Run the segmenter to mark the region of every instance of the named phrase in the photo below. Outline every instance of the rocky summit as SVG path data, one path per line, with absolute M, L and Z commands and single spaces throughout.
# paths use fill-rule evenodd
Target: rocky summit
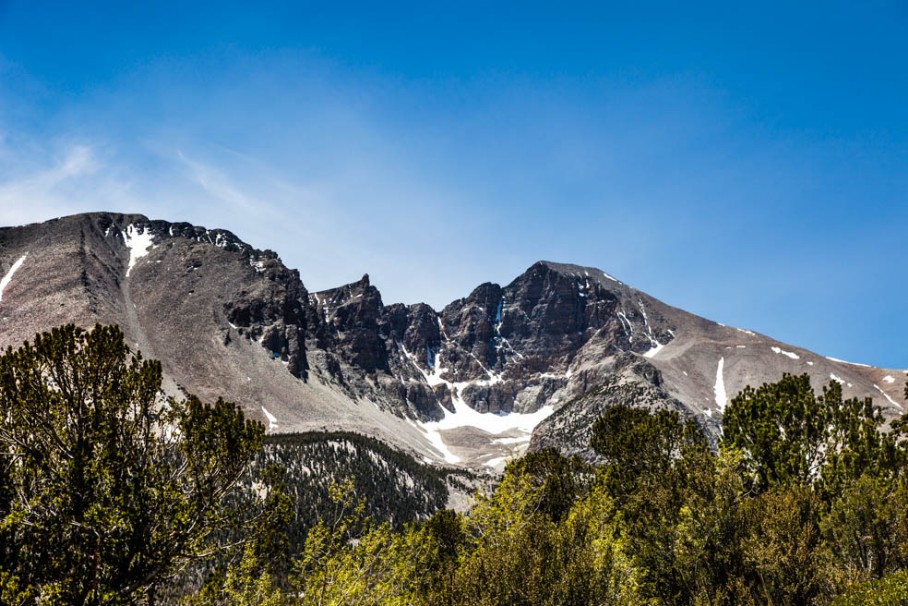
M 845 397 L 871 397 L 888 417 L 903 413 L 906 371 L 877 368 L 830 359 L 747 330 L 724 326 L 662 303 L 597 269 L 540 260 L 506 286 L 486 282 L 440 311 L 424 304 L 386 304 L 368 277 L 327 291 L 308 292 L 298 271 L 286 267 L 274 251 L 254 249 L 228 231 L 112 213 L 92 213 L 0 230 L 0 346 L 15 347 L 54 326 L 71 322 L 88 327 L 101 322 L 119 324 L 136 350 L 163 363 L 167 391 L 174 395 L 190 392 L 209 400 L 222 396 L 235 401 L 273 433 L 325 430 L 354 431 L 374 436 L 437 464 L 500 469 L 506 460 L 529 449 L 548 447 L 587 456 L 591 424 L 606 407 L 621 402 L 676 410 L 700 424 L 715 439 L 724 407 L 744 386 L 779 380 L 783 373 L 809 374 L 815 388 L 834 380 L 842 384 Z

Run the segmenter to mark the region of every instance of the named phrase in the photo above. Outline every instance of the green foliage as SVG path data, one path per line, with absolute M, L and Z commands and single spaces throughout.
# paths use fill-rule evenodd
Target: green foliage
M 552 516 L 546 505 L 551 496 L 549 483 L 543 479 L 542 468 L 548 468 L 553 476 L 561 475 L 577 464 L 548 451 L 526 465 L 513 464 L 508 467 L 503 480 L 492 495 L 479 498 L 464 520 L 468 539 L 462 548 L 448 603 L 459 604 L 508 605 L 618 603 L 635 604 L 634 581 L 629 562 L 620 549 L 615 526 L 609 521 L 614 511 L 611 499 L 600 488 L 574 493 L 573 504 L 558 516 Z
M 878 578 L 895 571 L 908 569 L 908 488 L 904 479 L 893 482 L 866 474 L 850 485 L 834 499 L 829 512 L 822 521 L 824 533 L 834 554 L 848 572 L 859 578 Z
M 755 491 L 762 491 L 772 486 L 794 482 L 806 485 L 818 483 L 826 493 L 835 494 L 851 481 L 866 473 L 889 477 L 901 474 L 908 462 L 905 449 L 899 446 L 896 434 L 882 432 L 883 419 L 870 400 L 843 399 L 841 385 L 833 380 L 818 397 L 810 386 L 809 375 L 784 375 L 781 381 L 754 389 L 748 386 L 734 398 L 724 413 L 722 448 L 737 448 L 744 454 Z
M 620 405 L 609 408 L 594 424 L 591 440 L 591 447 L 605 459 L 608 464 L 620 469 L 630 479 L 641 476 L 664 473 L 679 455 L 682 444 L 692 440 L 696 432 L 689 430 L 689 425 L 683 423 L 676 412 L 661 409 L 654 413 L 646 409 Z
M 592 468 L 578 457 L 568 459 L 562 456 L 554 449 L 545 449 L 540 451 L 528 453 L 508 465 L 507 473 L 512 476 L 522 476 L 527 478 L 531 484 L 538 492 L 538 511 L 557 523 L 567 514 L 577 498 L 585 492 L 592 477 Z
M 664 485 L 667 476 L 673 473 L 675 463 L 684 451 L 696 446 L 705 446 L 705 438 L 699 428 L 692 423 L 683 421 L 675 411 L 662 410 L 652 413 L 646 409 L 620 405 L 609 408 L 594 424 L 590 445 L 606 462 L 610 487 L 616 496 L 635 491 L 640 484 L 655 483 Z
M 903 570 L 877 580 L 858 584 L 854 586 L 833 601 L 831 606 L 903 606 L 908 605 L 908 572 Z
M 257 551 L 254 544 L 250 542 L 245 547 L 240 561 L 229 565 L 223 573 L 219 573 L 199 592 L 180 601 L 185 606 L 280 606 L 285 603 L 280 591 L 276 588 L 272 577 L 268 571 L 268 563 Z
M 711 455 L 692 458 L 684 462 L 685 473 L 683 482 L 684 494 L 675 523 L 666 530 L 677 538 L 671 546 L 675 554 L 672 562 L 682 593 L 693 603 L 748 603 L 750 595 L 746 578 L 744 556 L 740 547 L 748 532 L 749 527 L 744 506 L 746 495 L 741 478 L 741 462 L 739 454 L 732 451 L 713 459 Z
M 332 536 L 325 537 L 322 533 L 322 527 L 316 527 L 309 535 L 315 539 L 307 544 L 304 554 L 309 568 L 299 603 L 304 605 L 325 604 L 377 604 L 403 606 L 415 603 L 414 591 L 419 579 L 417 567 L 419 563 L 418 548 L 412 541 L 417 535 L 406 531 L 394 533 L 386 523 L 369 529 L 356 542 L 339 547 L 328 557 L 322 557 L 317 560 L 307 560 L 314 554 L 310 550 L 315 549 L 317 554 L 324 546 L 326 541 L 330 544 Z
M 118 328 L 99 326 L 89 332 L 70 325 L 36 336 L 35 341 L 0 357 L 0 450 L 3 454 L 0 494 L 0 570 L 5 601 L 10 592 L 33 592 L 42 603 L 79 604 L 121 604 L 154 595 L 155 587 L 211 548 L 214 535 L 241 521 L 241 512 L 222 507 L 226 496 L 261 445 L 263 426 L 246 420 L 236 406 L 221 400 L 208 407 L 192 396 L 182 401 L 161 398 L 161 364 L 131 354 Z
M 633 606 L 646 603 L 641 587 L 641 571 L 633 565 L 633 559 L 628 550 L 626 538 L 622 536 L 621 516 L 613 498 L 602 483 L 594 484 L 587 495 L 575 503 L 569 514 L 560 525 L 558 538 L 561 566 L 559 583 L 554 587 L 559 591 L 549 603 L 558 604 L 562 598 L 564 603 L 585 604 L 616 604 Z
M 811 388 L 808 375 L 794 376 L 786 374 L 781 381 L 754 389 L 748 386 L 734 398 L 724 412 L 722 447 L 739 449 L 752 476 L 754 488 L 760 492 L 771 486 L 785 484 L 791 481 L 807 484 L 817 479 L 823 463 L 824 450 L 832 417 L 822 398 L 818 399 Z
M 689 604 L 693 605 L 826 604 L 856 582 L 905 569 L 908 540 L 908 493 L 902 471 L 902 448 L 894 435 L 884 432 L 879 414 L 866 402 L 843 399 L 835 384 L 816 397 L 802 378 L 784 377 L 781 383 L 743 392 L 728 418 L 732 425 L 718 455 L 708 447 L 699 429 L 674 413 L 613 406 L 594 426 L 592 443 L 605 463 L 596 469 L 547 449 L 510 463 L 493 493 L 479 496 L 468 513 L 440 512 L 418 527 L 408 526 L 394 532 L 386 525 L 359 526 L 356 536 L 324 529 L 310 534 L 308 566 L 299 569 L 309 588 L 303 603 L 455 605 Z M 905 578 L 884 575 L 886 581 L 855 590 L 847 605 L 870 596 L 896 596 Z
M 819 522 L 822 505 L 816 494 L 808 488 L 795 484 L 772 489 L 746 502 L 747 534 L 741 546 L 744 555 L 746 570 L 751 579 L 750 591 L 757 602 L 780 604 L 811 604 L 830 594 L 827 584 L 827 558 L 819 527 Z
M 68 326 L 0 359 L 0 604 L 121 604 L 170 600 L 158 587 L 191 561 L 232 542 L 244 546 L 205 566 L 206 581 L 185 606 L 240 604 L 246 606 L 354 604 L 437 606 L 710 605 L 899 604 L 908 590 L 908 484 L 903 420 L 894 422 L 890 432 L 870 401 L 844 400 L 837 382 L 815 395 L 805 375 L 742 391 L 726 410 L 720 451 L 711 450 L 700 428 L 673 412 L 614 405 L 594 424 L 591 443 L 603 463 L 597 467 L 546 449 L 510 462 L 494 491 L 478 494 L 468 513 L 443 510 L 447 485 L 459 480 L 373 440 L 352 434 L 304 434 L 272 438 L 247 467 L 262 442 L 262 427 L 246 422 L 234 406 L 220 401 L 210 408 L 191 396 L 184 401 L 160 399 L 160 366 L 130 355 L 117 330 L 99 327 L 89 334 Z
M 337 507 L 333 518 L 321 520 L 309 533 L 302 553 L 295 563 L 298 573 L 294 594 L 300 596 L 298 603 L 304 605 L 338 604 L 374 604 L 403 605 L 415 603 L 413 593 L 419 578 L 415 569 L 419 562 L 419 546 L 415 539 L 417 535 L 408 528 L 395 534 L 387 523 L 375 525 L 363 517 L 364 503 L 356 497 L 353 482 L 349 480 L 331 485 L 331 498 Z
M 542 594 L 554 583 L 552 561 L 543 557 L 554 553 L 554 525 L 546 516 L 538 512 L 542 501 L 541 489 L 526 475 L 513 472 L 506 474 L 499 487 L 491 496 L 479 498 L 466 519 L 467 547 L 458 571 L 456 593 L 458 603 L 502 604 L 525 605 L 542 603 Z
M 620 507 L 624 550 L 638 570 L 637 577 L 642 595 L 676 601 L 683 595 L 690 592 L 688 570 L 680 556 L 679 533 L 675 530 L 681 522 L 685 501 L 711 485 L 714 461 L 701 430 L 691 422 L 686 422 L 674 411 L 662 410 L 652 413 L 645 409 L 626 406 L 613 406 L 594 424 L 591 445 L 607 462 L 600 474 L 601 481 Z
M 30 587 L 22 587 L 19 578 L 5 571 L 0 571 L 0 604 L 9 605 L 23 605 L 33 603 L 36 597 L 34 589 Z

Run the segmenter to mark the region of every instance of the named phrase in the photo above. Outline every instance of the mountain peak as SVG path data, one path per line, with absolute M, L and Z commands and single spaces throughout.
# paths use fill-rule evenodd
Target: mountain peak
M 607 273 L 598 268 L 567 263 L 540 260 L 535 263 L 525 271 L 523 275 L 535 273 L 555 273 L 568 278 L 591 278 L 602 284 L 606 284 L 610 282 L 613 284 L 623 284 L 623 283 Z

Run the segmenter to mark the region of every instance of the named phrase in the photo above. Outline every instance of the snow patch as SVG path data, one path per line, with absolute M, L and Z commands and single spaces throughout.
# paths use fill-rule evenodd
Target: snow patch
M 531 439 L 530 434 L 525 436 L 516 437 L 510 438 L 499 438 L 492 441 L 494 444 L 507 445 L 511 445 L 524 444 L 528 443 Z
M 272 414 L 263 406 L 261 408 L 269 423 L 269 429 L 275 429 L 278 425 L 278 421 L 276 417 Z
M 724 366 L 724 356 L 719 361 L 717 369 L 716 380 L 714 387 L 715 399 L 717 406 L 723 413 L 726 405 L 727 395 L 723 376 Z
M 4 291 L 11 281 L 14 275 L 24 262 L 29 253 L 26 253 L 15 262 L 0 281 L 0 302 L 2 302 L 2 296 Z
M 810 361 L 805 362 L 810 366 L 814 366 L 814 362 Z
M 425 429 L 442 431 L 465 427 L 472 427 L 493 435 L 498 435 L 512 431 L 524 433 L 528 438 L 537 425 L 544 420 L 554 412 L 554 408 L 549 405 L 541 408 L 533 413 L 481 413 L 468 406 L 463 400 L 459 389 L 451 393 L 454 406 L 454 412 L 445 411 L 445 416 L 440 420 L 421 424 Z
M 874 384 L 874 388 L 882 394 L 886 399 L 889 403 L 903 410 L 903 407 L 895 401 L 881 388 L 878 385 Z
M 130 252 L 130 256 L 126 276 L 129 276 L 138 259 L 147 255 L 149 250 L 153 245 L 153 237 L 149 230 L 144 228 L 141 233 L 132 223 L 127 228 L 124 237 L 124 241 Z
M 537 374 L 538 378 L 547 379 L 562 379 L 567 377 L 567 374 L 560 374 L 548 372 L 544 372 Z
M 426 432 L 428 441 L 441 454 L 443 461 L 454 464 L 461 462 L 461 458 L 452 452 L 443 441 L 440 431 L 436 428 L 429 428 L 423 427 Z
M 206 230 L 205 234 L 197 237 L 195 241 L 202 242 L 206 242 L 220 248 L 225 248 L 232 244 L 240 246 L 240 243 L 233 241 L 220 231 Z M 214 236 L 212 239 L 212 232 Z
M 657 341 L 653 340 L 654 346 L 649 350 L 642 355 L 646 358 L 652 358 L 656 356 L 665 346 Z
M 264 273 L 266 269 L 265 266 L 265 261 L 255 259 L 251 257 L 249 262 L 251 267 L 258 273 Z
M 795 353 L 786 351 L 774 346 L 771 348 L 773 352 L 789 357 L 790 359 L 797 360 L 801 358 Z
M 870 368 L 871 365 L 859 363 L 850 362 L 843 360 L 827 356 L 826 359 L 834 362 L 847 364 L 857 366 Z
M 455 412 L 445 411 L 445 416 L 439 421 L 413 423 L 424 431 L 429 442 L 447 463 L 457 463 L 462 460 L 448 448 L 442 437 L 441 432 L 462 427 L 471 427 L 493 435 L 498 435 L 508 432 L 517 432 L 525 435 L 512 438 L 503 438 L 503 440 L 513 440 L 513 444 L 528 445 L 532 433 L 536 426 L 554 412 L 554 406 L 545 406 L 533 413 L 481 413 L 468 406 L 462 398 L 463 390 L 470 386 L 490 386 L 502 381 L 502 377 L 486 370 L 490 377 L 489 379 L 465 382 L 453 382 L 443 379 L 442 375 L 446 372 L 441 351 L 434 353 L 434 366 L 431 373 L 426 373 L 419 365 L 414 355 L 402 348 L 405 355 L 419 371 L 430 386 L 445 385 L 451 394 Z
M 883 378 L 883 381 L 889 384 L 891 384 L 895 382 L 895 379 L 891 376 L 888 375 Z
M 487 460 L 484 464 L 486 466 L 495 469 L 499 470 L 503 470 L 506 462 L 506 457 L 498 457 Z
M 830 373 L 830 379 L 831 379 L 843 385 L 846 384 L 844 380 L 833 373 Z
M 738 331 L 748 335 L 751 336 L 756 336 L 756 333 L 750 330 L 739 328 L 737 328 Z

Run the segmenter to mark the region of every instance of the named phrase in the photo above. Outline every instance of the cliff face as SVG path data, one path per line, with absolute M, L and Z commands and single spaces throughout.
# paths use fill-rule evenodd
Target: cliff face
M 669 306 L 596 269 L 539 261 L 507 286 L 486 283 L 439 312 L 426 305 L 385 304 L 369 278 L 325 291 L 309 294 L 296 270 L 287 269 L 275 252 L 255 250 L 229 232 L 126 215 L 96 213 L 0 230 L 0 346 L 17 346 L 40 331 L 71 321 L 88 327 L 98 323 L 118 323 L 138 350 L 163 362 L 169 392 L 190 391 L 210 400 L 222 395 L 237 402 L 274 432 L 327 428 L 360 431 L 400 445 L 434 461 L 500 467 L 507 456 L 530 447 L 552 446 L 585 454 L 590 424 L 605 407 L 620 402 L 678 409 L 715 435 L 724 406 L 742 387 L 780 379 L 782 373 L 809 373 L 816 387 L 835 379 L 844 385 L 846 397 L 871 397 L 890 415 L 902 413 L 905 373 L 834 361 L 748 331 L 722 326 Z

